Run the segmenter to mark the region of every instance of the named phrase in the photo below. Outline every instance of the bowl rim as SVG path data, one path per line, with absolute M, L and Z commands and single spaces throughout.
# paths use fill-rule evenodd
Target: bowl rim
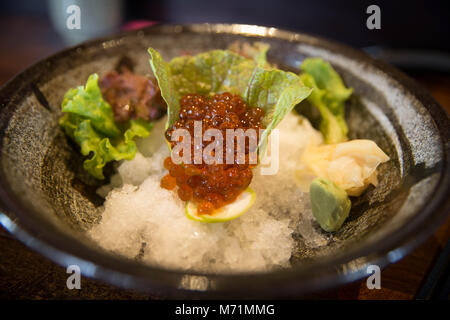
M 446 111 L 430 96 L 428 92 L 407 76 L 390 65 L 374 59 L 361 51 L 330 40 L 302 33 L 270 27 L 240 24 L 203 24 L 162 24 L 124 32 L 90 41 L 65 49 L 37 62 L 4 84 L 0 90 L 0 102 L 7 98 L 9 93 L 23 89 L 17 89 L 16 84 L 34 80 L 33 73 L 49 61 L 56 60 L 74 51 L 98 46 L 107 41 L 112 41 L 141 34 L 164 33 L 170 34 L 183 32 L 204 33 L 220 33 L 264 38 L 271 37 L 301 43 L 307 43 L 326 48 L 366 63 L 382 71 L 395 80 L 424 105 L 430 114 L 439 133 L 443 157 L 441 175 L 430 201 L 420 208 L 421 214 L 416 215 L 401 229 L 380 242 L 376 250 L 369 246 L 358 245 L 331 258 L 317 261 L 307 266 L 259 273 L 217 274 L 164 269 L 127 260 L 106 252 L 100 252 L 86 245 L 81 240 L 70 237 L 40 217 L 34 209 L 26 207 L 17 199 L 5 180 L 3 168 L 0 168 L 0 205 L 7 212 L 0 212 L 0 223 L 23 243 L 57 263 L 65 267 L 70 264 L 78 264 L 81 268 L 83 275 L 99 279 L 122 287 L 147 291 L 159 292 L 164 295 L 173 295 L 176 288 L 179 293 L 197 294 L 212 297 L 216 294 L 243 294 L 259 296 L 266 295 L 269 287 L 270 295 L 279 294 L 303 293 L 332 287 L 368 276 L 363 267 L 374 263 L 382 268 L 391 263 L 398 261 L 432 234 L 450 213 L 450 189 L 439 186 L 450 186 L 450 148 L 448 142 L 450 138 L 450 122 Z M 179 285 L 184 277 L 203 279 L 210 283 L 204 287 L 192 287 Z M 44 234 L 39 230 L 38 226 L 45 226 L 48 232 Z M 34 211 L 32 215 L 27 215 L 28 211 Z

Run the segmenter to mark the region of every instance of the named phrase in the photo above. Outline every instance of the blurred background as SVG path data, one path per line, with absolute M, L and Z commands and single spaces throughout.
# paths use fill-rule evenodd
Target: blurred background
M 114 33 L 120 30 L 139 27 L 154 23 L 177 23 L 220 22 L 254 24 L 284 28 L 308 33 L 336 40 L 352 46 L 362 48 L 371 54 L 399 66 L 407 71 L 423 71 L 450 72 L 450 21 L 450 1 L 399 0 L 395 1 L 384 0 L 380 1 L 284 0 L 271 1 L 251 0 L 229 0 L 225 1 L 197 0 L 137 0 L 133 1 L 115 0 L 39 0 L 32 1 L 21 0 L 0 0 L 0 27 L 2 31 L 0 38 L 0 79 L 4 81 L 36 60 L 44 57 L 62 48 L 91 38 Z M 368 5 L 377 4 L 381 10 L 381 29 L 369 30 L 366 26 L 366 21 L 370 14 L 366 13 Z M 67 9 L 72 4 L 79 6 L 81 13 L 81 30 L 66 28 Z
M 46 0 L 0 0 L 0 86 L 33 63 L 68 46 L 96 37 L 158 23 L 185 23 L 216 22 L 254 24 L 277 27 L 321 36 L 362 49 L 375 57 L 396 65 L 423 85 L 450 113 L 450 1 L 399 0 L 395 1 L 305 0 L 228 0 L 224 1 L 202 0 Z M 0 227 L 0 297 L 37 299 L 44 298 L 149 298 L 98 283 L 92 280 L 84 282 L 85 290 L 65 290 L 65 270 L 26 248 Z M 323 294 L 314 298 L 387 298 L 408 299 L 417 297 L 435 263 L 441 254 L 450 234 L 450 221 L 446 222 L 429 240 L 404 259 L 383 271 L 383 290 L 368 290 L 361 281 Z M 368 30 L 366 21 L 370 14 L 366 13 L 368 6 L 375 4 L 381 9 L 381 29 Z M 72 4 L 80 7 L 81 29 L 68 30 L 67 19 L 73 12 L 66 12 Z

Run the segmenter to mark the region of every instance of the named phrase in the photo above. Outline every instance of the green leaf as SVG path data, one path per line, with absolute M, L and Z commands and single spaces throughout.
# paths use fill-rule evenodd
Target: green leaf
M 120 135 L 120 130 L 115 124 L 113 112 L 110 106 L 102 97 L 100 89 L 98 85 L 98 74 L 92 74 L 88 79 L 85 87 L 81 86 L 69 90 L 65 95 L 62 105 L 62 111 L 76 114 L 92 121 L 92 126 L 97 130 L 108 136 L 113 137 Z
M 150 64 L 153 71 L 156 79 L 157 79 L 161 94 L 167 105 L 167 112 L 168 116 L 167 118 L 166 129 L 175 122 L 178 116 L 180 107 L 180 99 L 179 94 L 175 86 L 175 82 L 171 80 L 172 77 L 171 70 L 168 63 L 163 60 L 161 56 L 155 49 L 149 48 L 148 51 L 150 55 Z
M 244 95 L 244 99 L 248 105 L 261 108 L 266 112 L 263 121 L 265 129 L 261 138 L 259 146 L 259 150 L 261 157 L 265 153 L 267 138 L 270 133 L 293 108 L 311 93 L 311 89 L 303 85 L 298 76 L 293 73 L 283 71 L 276 69 L 266 70 L 257 66 L 249 82 Z
M 133 159 L 137 150 L 136 143 L 132 140 L 136 137 L 144 137 L 149 135 L 152 124 L 141 119 L 135 120 L 131 120 L 125 125 L 117 126 L 114 120 L 114 115 L 110 106 L 102 97 L 98 84 L 98 76 L 94 74 L 89 77 L 86 87 L 79 87 L 75 89 L 70 89 L 66 94 L 62 106 L 62 111 L 66 113 L 61 118 L 59 122 L 65 131 L 80 147 L 81 153 L 85 156 L 92 155 L 82 163 L 85 170 L 98 179 L 104 179 L 103 168 L 108 162 L 122 160 L 124 159 L 129 160 Z
M 346 88 L 341 78 L 338 73 L 334 70 L 330 63 L 326 62 L 319 58 L 307 58 L 302 62 L 301 68 L 304 72 L 312 76 L 316 83 L 318 88 L 325 90 L 325 95 L 324 99 L 329 102 L 332 108 L 337 107 L 341 103 L 345 102 L 351 95 L 353 91 L 351 88 Z
M 252 73 L 256 66 L 256 62 L 234 53 L 230 51 L 215 50 L 194 56 L 182 56 L 174 58 L 168 63 L 164 61 L 159 53 L 152 48 L 149 48 L 150 60 L 150 64 L 160 87 L 161 94 L 168 106 L 168 117 L 167 128 L 178 120 L 180 106 L 179 101 L 185 95 L 191 93 L 206 95 L 213 93 L 223 92 L 228 91 L 242 96 L 245 91 L 247 83 Z
M 345 102 L 351 95 L 353 91 L 351 88 L 346 88 L 341 78 L 331 65 L 319 58 L 308 58 L 303 61 L 301 68 L 304 72 L 300 77 L 305 84 L 313 89 L 313 91 L 307 100 L 318 109 L 322 117 L 320 125 L 320 129 L 324 137 L 326 143 L 339 143 L 347 140 L 348 127 L 345 121 Z
M 151 66 L 160 86 L 161 93 L 168 106 L 168 117 L 167 128 L 178 120 L 180 107 L 179 100 L 185 95 L 191 93 L 206 95 L 227 92 L 240 95 L 249 106 L 264 108 L 265 114 L 263 121 L 266 127 L 259 148 L 260 153 L 265 150 L 266 138 L 270 132 L 295 105 L 307 97 L 311 90 L 303 85 L 299 77 L 293 73 L 280 70 L 263 68 L 262 63 L 266 64 L 265 56 L 269 46 L 260 46 L 261 50 L 260 55 L 255 55 L 255 59 L 249 59 L 228 50 L 214 50 L 193 56 L 176 57 L 169 62 L 164 62 L 158 52 L 152 48 L 149 48 Z

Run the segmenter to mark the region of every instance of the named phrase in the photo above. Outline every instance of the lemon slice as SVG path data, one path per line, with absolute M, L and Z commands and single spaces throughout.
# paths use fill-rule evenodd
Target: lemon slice
M 246 190 L 239 195 L 235 201 L 216 210 L 211 214 L 197 215 L 197 204 L 191 201 L 186 202 L 185 210 L 186 216 L 190 219 L 197 221 L 211 223 L 225 222 L 237 218 L 247 212 L 254 203 L 256 198 L 256 194 L 251 188 L 247 188 Z

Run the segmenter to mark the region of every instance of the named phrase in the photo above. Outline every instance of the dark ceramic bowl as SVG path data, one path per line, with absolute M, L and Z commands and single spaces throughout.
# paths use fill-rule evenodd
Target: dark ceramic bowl
M 0 222 L 28 246 L 62 265 L 78 264 L 85 276 L 97 278 L 123 287 L 139 289 L 162 295 L 177 296 L 275 296 L 306 293 L 348 282 L 367 276 L 367 265 L 374 264 L 383 267 L 402 258 L 414 247 L 429 236 L 449 213 L 449 119 L 446 113 L 423 89 L 397 70 L 371 58 L 359 51 L 319 38 L 272 28 L 244 25 L 201 24 L 184 26 L 162 25 L 89 42 L 63 51 L 31 67 L 7 83 L 0 91 L 0 198 L 4 213 L 0 215 Z M 102 201 L 95 193 L 98 183 L 85 174 L 81 166 L 83 159 L 58 127 L 62 97 L 69 88 L 85 83 L 89 74 L 96 72 L 101 75 L 122 63 L 132 64 L 136 72 L 146 74 L 150 72 L 146 47 L 153 46 L 169 58 L 187 51 L 193 53 L 223 47 L 236 40 L 262 40 L 272 45 L 267 57 L 282 68 L 296 71 L 300 62 L 307 56 L 319 56 L 331 62 L 355 93 L 347 108 L 347 114 L 351 138 L 371 138 L 393 159 L 380 167 L 380 184 L 356 199 L 349 218 L 327 247 L 311 250 L 298 237 L 296 250 L 291 258 L 292 268 L 272 272 L 234 275 L 220 274 L 207 274 L 169 270 L 122 258 L 98 248 L 83 233 L 99 221 Z

